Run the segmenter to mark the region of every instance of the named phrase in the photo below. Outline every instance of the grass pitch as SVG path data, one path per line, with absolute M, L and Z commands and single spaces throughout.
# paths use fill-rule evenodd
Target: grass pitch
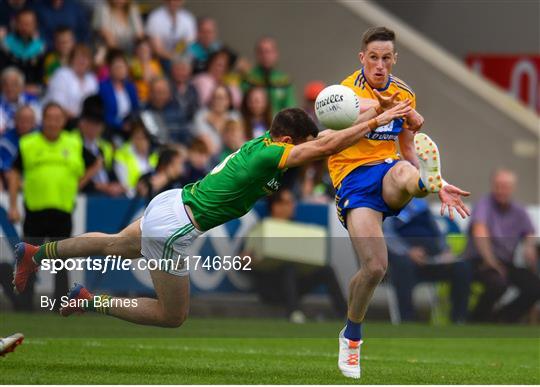
M 377 323 L 365 323 L 362 353 L 362 379 L 358 381 L 342 377 L 337 369 L 337 334 L 342 326 L 340 322 L 310 323 L 298 326 L 279 320 L 243 319 L 189 319 L 179 330 L 137 326 L 108 317 L 93 315 L 77 316 L 66 319 L 53 314 L 19 314 L 1 313 L 0 318 L 0 334 L 23 332 L 26 337 L 24 344 L 12 354 L 0 359 L 0 384 L 277 384 L 342 384 L 357 383 L 382 384 L 540 384 L 540 339 L 538 327 L 470 326 L 437 328 L 419 324 L 395 326 Z

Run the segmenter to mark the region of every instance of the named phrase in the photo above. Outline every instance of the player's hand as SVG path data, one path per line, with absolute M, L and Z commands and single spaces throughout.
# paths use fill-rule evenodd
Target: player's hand
M 466 192 L 455 186 L 449 184 L 445 184 L 440 190 L 438 194 L 441 202 L 441 216 L 443 216 L 446 209 L 448 210 L 448 214 L 451 220 L 454 220 L 454 208 L 460 215 L 464 219 L 471 214 L 469 208 L 462 202 L 462 197 L 466 197 L 470 195 L 470 192 Z
M 400 102 L 397 99 L 400 93 L 399 91 L 395 93 L 389 97 L 385 97 L 381 95 L 376 89 L 373 90 L 381 108 L 386 111 L 397 105 Z
M 402 118 L 411 111 L 411 101 L 408 99 L 399 103 L 395 106 L 390 109 L 385 111 L 379 115 L 375 119 L 378 127 L 379 126 L 385 125 L 395 119 Z

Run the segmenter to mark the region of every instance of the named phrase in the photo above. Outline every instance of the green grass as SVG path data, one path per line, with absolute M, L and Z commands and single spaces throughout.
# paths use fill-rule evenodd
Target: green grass
M 342 325 L 337 322 L 313 323 L 297 326 L 281 320 L 245 319 L 191 319 L 180 329 L 165 329 L 137 326 L 104 316 L 88 315 L 64 319 L 52 314 L 1 314 L 0 319 L 0 333 L 24 332 L 26 338 L 25 343 L 12 354 L 0 360 L 0 384 L 301 384 L 342 384 L 359 382 L 341 377 L 337 369 L 337 333 Z M 378 323 L 367 323 L 364 331 L 365 341 L 362 358 L 363 372 L 361 384 L 540 384 L 540 341 L 538 328 L 497 326 L 434 327 L 418 324 L 395 326 Z

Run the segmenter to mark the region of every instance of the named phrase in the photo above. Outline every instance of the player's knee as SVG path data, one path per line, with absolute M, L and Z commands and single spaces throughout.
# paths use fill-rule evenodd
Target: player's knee
M 387 265 L 386 261 L 380 260 L 371 260 L 365 265 L 365 269 L 367 277 L 369 282 L 376 285 L 383 279 L 386 273 L 387 269 Z
M 411 172 L 411 168 L 415 168 L 412 165 L 407 162 L 398 162 L 391 170 L 391 175 L 393 179 L 398 185 L 402 185 L 406 183 Z
M 163 321 L 163 327 L 173 328 L 177 328 L 181 326 L 186 320 L 189 313 L 181 311 L 183 312 L 170 313 L 166 314 L 165 315 Z

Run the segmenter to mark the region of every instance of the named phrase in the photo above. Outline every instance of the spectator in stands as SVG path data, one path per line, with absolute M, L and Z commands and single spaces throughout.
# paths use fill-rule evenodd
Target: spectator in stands
M 107 57 L 107 63 L 109 70 L 109 78 L 99 83 L 99 93 L 105 105 L 105 114 L 106 124 L 113 134 L 119 134 L 125 138 L 128 134 L 128 125 L 124 122 L 131 114 L 136 113 L 139 109 L 139 101 L 135 86 L 128 78 L 129 72 L 128 62 L 122 51 L 118 50 L 110 50 Z
M 294 187 L 303 201 L 314 203 L 331 203 L 335 197 L 335 190 L 329 175 L 327 161 L 325 160 L 319 160 L 312 163 L 301 168 L 298 179 L 297 180 L 300 186 Z
M 191 80 L 191 63 L 188 57 L 174 57 L 171 69 L 171 81 L 172 85 L 173 99 L 182 114 L 182 119 L 177 123 L 181 127 L 180 131 L 181 135 L 175 140 L 187 144 L 191 139 L 191 135 L 194 117 L 200 105 L 197 91 Z
M 223 149 L 219 158 L 219 161 L 223 161 L 227 157 L 238 150 L 244 144 L 246 140 L 245 135 L 245 131 L 243 127 L 242 122 L 238 120 L 228 120 L 225 125 L 223 136 Z
M 146 32 L 151 38 L 154 51 L 161 61 L 166 72 L 169 72 L 171 59 L 175 56 L 183 54 L 189 46 L 196 38 L 196 24 L 195 19 L 191 13 L 183 8 L 183 0 L 168 0 L 163 2 L 164 4 L 153 11 L 149 15 L 146 24 Z
M 304 89 L 304 101 L 303 108 L 310 117 L 318 126 L 319 130 L 327 129 L 319 122 L 315 112 L 315 103 L 316 99 L 319 94 L 326 86 L 324 82 L 320 81 L 312 81 L 307 83 Z
M 20 214 L 17 204 L 17 195 L 22 185 L 25 210 L 23 229 L 24 236 L 27 241 L 34 244 L 42 244 L 45 239 L 68 238 L 72 230 L 72 213 L 74 209 L 79 185 L 83 185 L 92 178 L 91 166 L 96 160 L 85 166 L 82 143 L 73 135 L 64 131 L 66 118 L 62 109 L 58 104 L 50 103 L 43 108 L 43 121 L 42 130 L 24 136 L 20 142 L 18 155 L 8 176 L 9 186 L 9 217 L 12 222 L 19 222 Z M 56 274 L 55 283 L 54 298 L 59 299 L 68 292 L 68 276 L 65 270 Z M 24 291 L 33 294 L 33 285 Z
M 34 11 L 30 9 L 23 9 L 17 14 L 13 31 L 9 33 L 2 39 L 0 51 L 0 69 L 9 66 L 15 66 L 21 70 L 25 77 L 26 83 L 26 91 L 34 95 L 39 95 L 41 90 L 41 84 L 43 80 L 43 65 L 46 46 L 45 41 L 40 38 L 37 26 L 36 15 Z
M 199 180 L 206 176 L 210 169 L 210 158 L 211 156 L 207 144 L 199 139 L 194 139 L 188 149 L 188 156 L 185 165 L 185 172 L 181 179 L 181 184 L 182 186 Z
M 0 171 L 2 174 L 2 182 L 4 186 L 8 186 L 5 180 L 5 173 L 11 169 L 12 165 L 18 154 L 19 142 L 20 138 L 34 130 L 36 126 L 36 118 L 34 110 L 29 105 L 22 105 L 17 111 L 15 115 L 15 126 L 7 131 L 0 139 Z
M 245 77 L 243 83 L 243 90 L 245 91 L 250 87 L 257 86 L 264 87 L 268 92 L 273 113 L 274 114 L 285 108 L 294 107 L 296 104 L 293 86 L 288 75 L 281 71 L 276 69 L 279 58 L 277 43 L 272 37 L 263 37 L 256 43 L 256 58 L 257 64 Z
M 228 75 L 232 64 L 232 58 L 228 50 L 222 49 L 212 54 L 208 60 L 208 66 L 206 71 L 198 74 L 193 79 L 193 83 L 197 89 L 199 97 L 200 104 L 204 106 L 208 104 L 215 88 L 219 85 L 224 85 L 228 87 L 231 93 L 232 101 L 234 107 L 240 107 L 242 97 L 240 89 L 234 82 L 234 80 L 229 81 Z
M 86 193 L 99 193 L 114 197 L 122 195 L 126 192 L 125 188 L 119 183 L 113 168 L 114 154 L 114 150 L 113 145 L 102 137 L 105 128 L 103 103 L 98 95 L 94 95 L 86 98 L 83 103 L 82 112 L 78 124 L 79 131 L 85 152 L 85 159 L 87 164 L 93 159 L 97 160 L 96 172 L 88 183 L 81 189 Z
M 193 59 L 193 71 L 195 74 L 206 71 L 209 57 L 214 53 L 221 49 L 222 45 L 218 38 L 217 23 L 212 17 L 203 17 L 198 20 L 197 36 L 197 40 L 189 46 L 189 54 Z
M 98 82 L 96 77 L 91 70 L 92 60 L 92 50 L 87 46 L 79 44 L 73 50 L 70 56 L 69 65 L 60 68 L 53 74 L 48 87 L 48 91 L 45 97 L 45 101 L 52 101 L 58 103 L 64 110 L 70 120 L 76 119 L 80 114 L 83 101 L 85 98 L 98 92 Z
M 54 43 L 54 34 L 57 29 L 61 27 L 66 27 L 74 31 L 77 43 L 89 43 L 90 36 L 89 21 L 89 15 L 84 7 L 80 5 L 78 1 L 72 0 L 41 0 L 35 2 L 35 7 L 39 23 L 39 28 L 41 36 L 45 40 L 48 47 L 52 47 Z
M 231 93 L 227 87 L 223 86 L 218 86 L 213 92 L 208 108 L 201 109 L 196 114 L 194 120 L 194 136 L 200 139 L 206 143 L 210 153 L 213 157 L 219 155 L 222 149 L 222 135 L 227 121 L 231 119 L 236 120 L 240 119 L 239 114 L 233 109 Z
M 141 176 L 153 170 L 157 164 L 157 154 L 152 152 L 152 146 L 150 136 L 142 122 L 135 121 L 131 130 L 131 134 L 128 141 L 115 152 L 115 163 L 114 168 L 119 181 L 126 190 L 129 197 L 135 195 L 135 189 L 138 181 Z
M 182 150 L 177 147 L 166 147 L 160 151 L 156 170 L 147 173 L 140 178 L 137 185 L 137 195 L 146 199 L 147 202 L 160 193 L 170 189 L 180 188 L 179 180 L 184 171 L 184 154 Z
M 132 53 L 137 39 L 141 39 L 144 34 L 143 22 L 139 10 L 138 5 L 130 0 L 104 0 L 95 8 L 94 12 L 92 25 L 94 30 L 98 32 L 108 48 L 120 49 L 127 53 Z
M 244 126 L 246 139 L 250 139 L 258 137 L 264 134 L 270 127 L 272 119 L 272 108 L 269 102 L 268 95 L 263 87 L 252 87 L 246 91 L 242 101 L 241 110 Z
M 31 5 L 31 1 L 21 0 L 2 0 L 0 3 L 0 38 L 6 35 L 8 31 L 12 28 L 16 16 L 22 9 L 27 8 Z
M 153 79 L 150 85 L 150 98 L 141 115 L 145 125 L 153 135 L 163 144 L 173 141 L 186 140 L 186 133 L 183 132 L 182 124 L 183 114 L 173 99 L 170 87 L 170 83 L 164 78 Z
M 36 96 L 25 93 L 25 81 L 23 73 L 15 67 L 8 67 L 3 70 L 0 76 L 0 84 L 1 88 L 0 99 L 0 135 L 4 133 L 7 129 L 14 127 L 14 120 L 16 111 L 21 107 L 27 105 L 33 109 L 36 116 L 36 122 L 39 124 L 41 120 L 40 108 L 40 104 Z
M 163 74 L 160 62 L 153 58 L 152 49 L 148 38 L 145 37 L 138 40 L 135 47 L 135 57 L 130 62 L 130 68 L 131 76 L 134 81 L 137 91 L 138 96 L 141 102 L 148 102 L 149 85 L 152 80 L 161 77 Z
M 44 61 L 44 82 L 47 84 L 55 71 L 61 67 L 69 65 L 69 60 L 76 43 L 73 31 L 65 27 L 60 27 L 55 31 L 54 38 L 54 49 L 48 52 Z
M 517 181 L 515 173 L 506 169 L 499 169 L 493 173 L 491 181 L 491 193 L 480 199 L 474 206 L 469 227 L 469 238 L 465 256 L 473 261 L 475 269 L 475 279 L 480 281 L 484 286 L 484 291 L 479 300 L 472 315 L 473 321 L 496 321 L 515 322 L 522 318 L 540 297 L 540 279 L 537 273 L 538 267 L 534 235 L 535 231 L 531 221 L 524 207 L 516 202 L 513 197 Z M 495 304 L 511 285 L 519 288 L 519 296 L 498 311 L 494 311 Z M 515 263 L 516 249 L 520 243 L 524 243 L 523 254 L 527 267 L 517 267 Z
M 413 199 L 401 212 L 399 217 L 391 217 L 385 220 L 383 226 L 389 252 L 390 275 L 392 283 L 396 291 L 401 319 L 403 321 L 412 321 L 417 318 L 412 301 L 412 294 L 414 286 L 421 282 L 432 282 L 449 281 L 451 285 L 451 300 L 452 304 L 451 321 L 458 323 L 466 322 L 472 272 L 468 260 L 458 260 L 452 254 L 446 241 L 430 211 L 427 201 L 423 199 Z
M 337 316 L 341 318 L 346 315 L 347 305 L 334 272 L 330 266 L 318 267 L 311 267 L 304 264 L 302 268 L 297 267 L 294 263 L 284 262 L 275 269 L 259 270 L 254 262 L 253 272 L 255 289 L 263 301 L 271 303 L 285 303 L 287 316 L 292 323 L 304 323 L 306 318 L 301 309 L 301 297 L 323 284 L 327 289 Z M 281 189 L 268 198 L 268 204 L 271 218 L 284 221 L 291 221 L 294 217 L 296 209 L 296 200 L 292 192 L 286 189 Z M 255 261 L 262 257 L 253 257 Z

